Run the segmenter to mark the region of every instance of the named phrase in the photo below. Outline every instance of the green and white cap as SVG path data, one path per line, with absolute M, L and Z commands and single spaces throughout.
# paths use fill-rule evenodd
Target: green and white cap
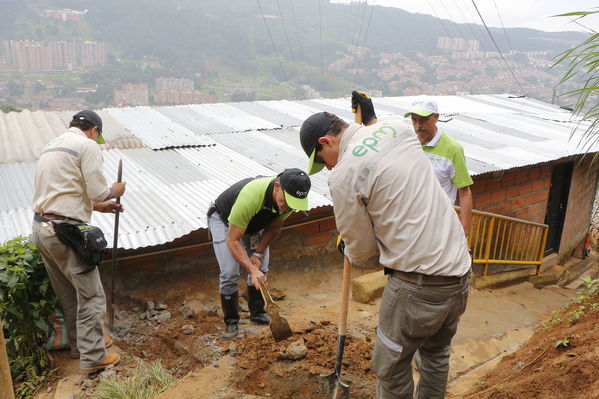
M 408 118 L 411 114 L 415 114 L 421 116 L 426 117 L 430 115 L 439 113 L 436 101 L 430 97 L 424 97 L 413 103 L 409 111 L 403 115 Z

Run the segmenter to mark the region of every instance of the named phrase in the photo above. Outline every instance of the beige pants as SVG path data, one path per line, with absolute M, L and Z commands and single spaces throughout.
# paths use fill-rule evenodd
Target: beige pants
M 32 239 L 33 243 L 39 250 L 42 256 L 53 288 L 62 307 L 67 330 L 68 341 L 72 354 L 80 354 L 80 364 L 81 368 L 93 367 L 106 356 L 106 351 L 102 326 L 106 310 L 106 300 L 97 267 L 83 274 L 77 272 L 86 267 L 80 256 L 71 248 L 62 243 L 55 234 L 51 223 L 41 223 L 34 221 Z

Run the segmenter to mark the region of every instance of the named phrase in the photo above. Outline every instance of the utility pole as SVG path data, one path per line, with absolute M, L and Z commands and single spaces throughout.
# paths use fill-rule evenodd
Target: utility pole
M 11 375 L 10 370 L 6 348 L 4 339 L 3 330 L 2 320 L 0 318 L 0 397 L 8 399 L 14 399 L 14 394 Z

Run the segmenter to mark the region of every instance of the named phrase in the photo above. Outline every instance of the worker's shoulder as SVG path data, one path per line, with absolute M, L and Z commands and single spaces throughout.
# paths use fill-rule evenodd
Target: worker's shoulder
M 239 195 L 244 195 L 242 196 L 250 195 L 248 196 L 255 195 L 263 195 L 265 191 L 269 185 L 275 178 L 274 176 L 269 176 L 265 177 L 257 177 L 253 179 L 246 183 L 240 191 Z

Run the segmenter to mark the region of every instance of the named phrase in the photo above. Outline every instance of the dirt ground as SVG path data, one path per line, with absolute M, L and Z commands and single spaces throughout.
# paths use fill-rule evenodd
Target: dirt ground
M 591 305 L 572 304 L 556 313 L 550 321 L 538 327 L 537 331 L 522 348 L 502 358 L 498 365 L 490 372 L 479 378 L 475 384 L 477 388 L 471 392 L 455 397 L 466 398 L 506 399 L 527 398 L 549 399 L 560 398 L 576 399 L 599 398 L 599 336 L 599 297 L 595 297 Z M 566 347 L 555 347 L 559 341 L 570 342 Z M 579 307 L 585 305 L 585 310 Z
M 277 301 L 283 317 L 287 318 L 294 332 L 293 336 L 285 341 L 274 342 L 268 327 L 250 324 L 247 307 L 242 299 L 240 336 L 233 340 L 222 339 L 223 326 L 218 297 L 216 275 L 182 282 L 166 291 L 158 286 L 131 293 L 119 303 L 114 334 L 116 346 L 130 357 L 154 361 L 158 360 L 177 377 L 187 376 L 181 383 L 161 395 L 158 399 L 229 399 L 238 398 L 323 399 L 320 375 L 332 373 L 335 360 L 341 275 L 341 268 L 328 271 L 271 273 L 270 287 L 280 291 L 281 300 Z M 520 372 L 508 381 L 514 383 L 527 376 L 528 380 L 512 392 L 504 382 L 488 394 L 477 395 L 486 398 L 590 398 L 583 391 L 597 394 L 599 350 L 589 343 L 599 335 L 598 310 L 570 326 L 566 320 L 542 330 L 522 349 L 518 350 L 531 336 L 539 322 L 549 320 L 554 310 L 560 308 L 576 295 L 575 291 L 553 286 L 538 290 L 527 282 L 505 288 L 472 292 L 452 348 L 448 397 L 462 398 L 492 386 L 515 370 Z M 344 380 L 350 383 L 352 399 L 374 398 L 375 378 L 370 361 L 375 335 L 379 301 L 364 305 L 350 301 L 348 338 L 342 370 Z M 77 385 L 77 376 L 69 375 L 77 363 L 62 357 L 62 377 L 49 392 L 39 395 L 38 399 L 83 398 L 86 391 Z M 567 334 L 573 334 L 573 347 L 563 351 L 556 350 L 554 328 L 564 328 Z M 288 345 L 298 341 L 306 347 L 306 356 L 298 360 L 292 360 L 285 356 Z M 552 377 L 555 381 L 553 394 L 537 394 L 543 386 L 551 385 Z M 496 370 L 485 376 L 486 371 L 507 354 Z M 568 383 L 575 387 L 568 391 L 558 387 Z M 353 277 L 373 270 L 354 270 Z M 125 371 L 131 361 L 117 369 L 117 373 Z M 539 359 L 528 365 L 545 348 Z M 573 396 L 559 396 L 564 392 L 571 392 Z M 70 396 L 60 396 L 58 392 L 68 392 Z M 535 341 L 539 346 L 529 346 Z

